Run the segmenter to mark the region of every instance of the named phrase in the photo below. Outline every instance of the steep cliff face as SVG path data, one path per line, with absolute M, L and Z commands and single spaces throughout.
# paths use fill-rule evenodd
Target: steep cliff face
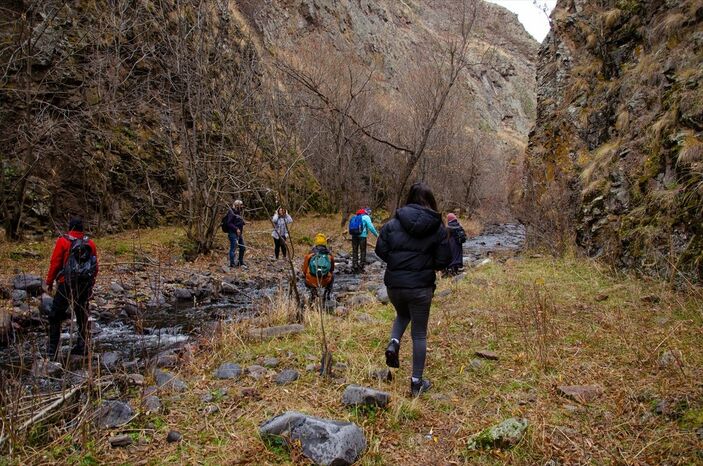
M 274 0 L 269 2 L 243 1 L 239 7 L 257 31 L 266 47 L 277 58 L 324 62 L 342 56 L 375 70 L 375 84 L 384 90 L 374 105 L 378 107 L 394 107 L 392 112 L 409 112 L 414 110 L 402 105 L 408 81 L 422 77 L 417 64 L 439 62 L 440 50 L 456 32 L 462 13 L 462 1 L 378 0 Z M 461 103 L 461 111 L 470 121 L 466 129 L 478 142 L 484 163 L 483 171 L 493 173 L 492 188 L 503 192 L 483 193 L 494 200 L 493 209 L 507 208 L 509 192 L 508 181 L 511 177 L 519 179 L 528 133 L 533 124 L 535 115 L 535 62 L 538 44 L 524 29 L 514 14 L 499 6 L 482 2 L 469 2 L 468 5 L 478 5 L 469 52 L 470 61 L 474 63 L 462 79 L 460 86 L 466 97 Z M 311 58 L 304 53 L 311 50 L 322 51 Z M 468 166 L 459 164 L 459 170 L 468 170 Z
M 554 231 L 570 236 L 592 256 L 603 256 L 622 266 L 669 276 L 675 270 L 700 278 L 703 274 L 703 90 L 703 77 L 703 3 L 699 0 L 607 0 L 596 2 L 581 0 L 559 0 L 552 16 L 552 30 L 539 51 L 537 121 L 529 140 L 523 209 L 536 237 L 548 238 Z
M 0 68 L 0 217 L 6 229 L 22 233 L 55 231 L 71 213 L 84 215 L 95 230 L 111 231 L 136 225 L 157 225 L 193 217 L 184 211 L 198 194 L 199 166 L 208 157 L 239 158 L 232 182 L 239 180 L 247 187 L 226 186 L 227 197 L 260 186 L 278 189 L 282 171 L 290 175 L 288 187 L 307 208 L 325 208 L 324 196 L 305 163 L 298 163 L 294 147 L 284 148 L 263 129 L 267 124 L 276 131 L 283 125 L 270 123 L 273 95 L 287 92 L 271 80 L 277 57 L 310 56 L 309 50 L 322 50 L 317 60 L 341 51 L 368 69 L 377 70 L 374 85 L 384 89 L 374 106 L 389 107 L 405 98 L 401 84 L 414 80 L 418 62 L 431 63 L 438 46 L 448 38 L 462 2 L 406 0 L 341 0 L 247 0 L 220 2 L 135 2 L 119 0 L 106 9 L 99 2 L 46 0 L 8 2 L 8 21 L 0 21 Z M 517 174 L 535 112 L 534 67 L 537 45 L 508 10 L 482 2 L 468 53 L 476 63 L 462 78 L 461 86 L 468 98 L 459 102 L 459 113 L 470 116 L 467 129 L 481 142 L 479 156 L 494 162 L 496 185 Z M 291 158 L 295 171 L 288 170 L 282 156 Z M 500 193 L 501 202 L 507 206 L 507 193 Z M 231 90 L 226 84 L 251 87 Z M 462 172 L 461 164 L 446 171 Z M 193 39 L 195 32 L 205 39 Z

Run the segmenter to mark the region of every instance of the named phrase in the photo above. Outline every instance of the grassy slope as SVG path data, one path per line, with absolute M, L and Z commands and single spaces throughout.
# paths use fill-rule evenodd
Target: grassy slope
M 406 335 L 401 351 L 401 367 L 390 385 L 368 379 L 368 371 L 383 366 L 382 355 L 393 316 L 392 307 L 376 304 L 352 311 L 348 317 L 326 316 L 326 326 L 336 359 L 349 365 L 341 380 L 324 380 L 303 368 L 319 357 L 319 316 L 309 314 L 305 333 L 290 338 L 259 342 L 247 340 L 247 323 L 225 327 L 181 372 L 191 389 L 179 397 L 165 398 L 166 414 L 138 416 L 126 429 L 142 443 L 126 449 L 112 449 L 107 445 L 108 432 L 96 434 L 81 452 L 74 449 L 66 438 L 49 449 L 19 448 L 18 462 L 79 462 L 91 458 L 111 463 L 268 464 L 302 460 L 298 450 L 266 445 L 257 437 L 257 425 L 269 417 L 289 409 L 357 422 L 365 431 L 369 445 L 362 464 L 440 464 L 468 462 L 474 464 L 533 464 L 551 459 L 572 463 L 684 464 L 702 463 L 700 440 L 692 428 L 701 424 L 703 365 L 701 299 L 668 291 L 662 283 L 608 275 L 598 265 L 581 259 L 536 257 L 511 260 L 470 271 L 461 283 L 442 281 L 438 289 L 453 289 L 451 295 L 435 300 L 431 317 L 427 374 L 436 386 L 425 399 L 407 399 L 410 345 Z M 281 388 L 269 378 L 257 381 L 246 377 L 236 382 L 214 381 L 210 374 L 223 361 L 255 364 L 260 356 L 279 356 L 282 368 L 293 367 L 301 372 L 300 380 Z M 509 452 L 466 452 L 465 443 L 471 435 L 510 416 L 526 416 L 531 424 L 527 437 Z M 387 410 L 361 413 L 344 409 L 339 402 L 345 383 L 362 383 L 392 392 L 392 404 Z M 599 383 L 606 391 L 590 405 L 580 405 L 557 396 L 556 385 Z M 218 400 L 219 413 L 202 415 L 201 395 L 221 387 L 229 388 L 229 395 Z M 678 403 L 681 419 L 651 415 L 653 406 L 661 398 Z M 496 351 L 502 359 L 475 369 L 470 364 L 474 351 L 485 347 Z M 680 349 L 683 366 L 660 368 L 657 361 L 662 351 Z M 263 319 L 267 324 L 281 322 L 286 319 L 287 303 L 273 303 Z M 170 428 L 185 434 L 180 444 L 167 444 L 164 439 Z M 307 236 L 321 221 L 310 219 L 298 226 L 301 236 Z M 365 311 L 375 322 L 362 322 L 354 317 Z M 253 388 L 254 395 L 241 393 L 242 388 Z M 326 220 L 326 228 L 333 232 L 333 220 Z M 647 302 L 649 296 L 658 296 L 659 303 Z

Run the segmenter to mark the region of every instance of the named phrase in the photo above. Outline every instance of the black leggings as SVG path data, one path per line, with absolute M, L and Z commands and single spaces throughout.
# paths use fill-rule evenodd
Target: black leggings
M 275 258 L 277 259 L 279 258 L 279 254 L 282 253 L 283 257 L 286 258 L 287 256 L 287 251 L 286 240 L 283 238 L 274 238 L 275 252 Z
M 412 322 L 411 333 L 413 345 L 413 369 L 412 376 L 421 379 L 423 374 L 425 364 L 427 343 L 427 328 L 434 287 L 409 289 L 403 288 L 388 288 L 388 297 L 395 308 L 397 314 L 392 326 L 391 337 L 400 341 L 408 325 Z
M 352 236 L 352 265 L 353 269 L 358 270 L 363 270 L 366 264 L 367 242 L 367 238 L 358 236 Z

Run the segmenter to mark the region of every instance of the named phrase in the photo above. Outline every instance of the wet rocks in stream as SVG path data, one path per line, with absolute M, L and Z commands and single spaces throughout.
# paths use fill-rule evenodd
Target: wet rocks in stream
M 36 297 L 41 295 L 42 291 L 42 279 L 37 275 L 21 273 L 15 276 L 12 281 L 13 288 L 16 290 L 21 290 L 26 292 L 30 296 Z
M 299 442 L 305 456 L 316 464 L 325 465 L 351 465 L 359 459 L 366 448 L 366 440 L 362 430 L 355 424 L 348 422 L 329 420 L 306 415 L 299 412 L 290 411 L 270 419 L 261 425 L 259 431 L 262 438 L 281 437 L 287 437 L 291 440 Z

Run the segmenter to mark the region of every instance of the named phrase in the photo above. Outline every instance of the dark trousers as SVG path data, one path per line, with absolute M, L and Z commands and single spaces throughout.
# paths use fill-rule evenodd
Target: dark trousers
M 70 286 L 65 283 L 59 283 L 54 297 L 53 302 L 49 316 L 49 335 L 48 352 L 50 357 L 55 357 L 59 347 L 60 339 L 61 325 L 62 321 L 70 317 L 69 308 L 71 305 L 75 314 L 79 332 L 77 337 L 76 344 L 77 348 L 84 348 L 88 337 L 88 319 L 89 315 L 88 306 L 88 301 L 92 292 L 92 283 L 77 284 Z
M 412 376 L 421 379 L 423 374 L 426 359 L 427 337 L 427 328 L 434 289 L 430 288 L 388 288 L 388 296 L 395 309 L 397 314 L 392 326 L 391 337 L 396 339 L 400 342 L 408 324 L 412 323 L 411 334 L 413 345 L 413 369 Z
M 355 271 L 363 270 L 366 264 L 367 241 L 367 237 L 356 236 L 352 236 L 352 266 Z
M 279 258 L 279 254 L 282 253 L 283 257 L 286 258 L 287 256 L 287 251 L 286 240 L 283 238 L 274 238 L 275 252 L 275 256 L 277 260 Z
M 230 242 L 229 256 L 230 266 L 233 267 L 238 263 L 235 260 L 236 250 L 239 249 L 239 255 L 238 264 L 243 266 L 244 262 L 243 259 L 245 251 L 244 241 L 242 236 L 232 232 L 228 233 L 229 244 Z
M 324 288 L 323 299 L 328 301 L 331 297 L 331 293 L 333 288 L 334 280 L 334 275 L 328 285 Z M 306 284 L 306 287 L 310 290 L 310 294 L 311 302 L 318 298 L 318 287 L 312 287 Z

